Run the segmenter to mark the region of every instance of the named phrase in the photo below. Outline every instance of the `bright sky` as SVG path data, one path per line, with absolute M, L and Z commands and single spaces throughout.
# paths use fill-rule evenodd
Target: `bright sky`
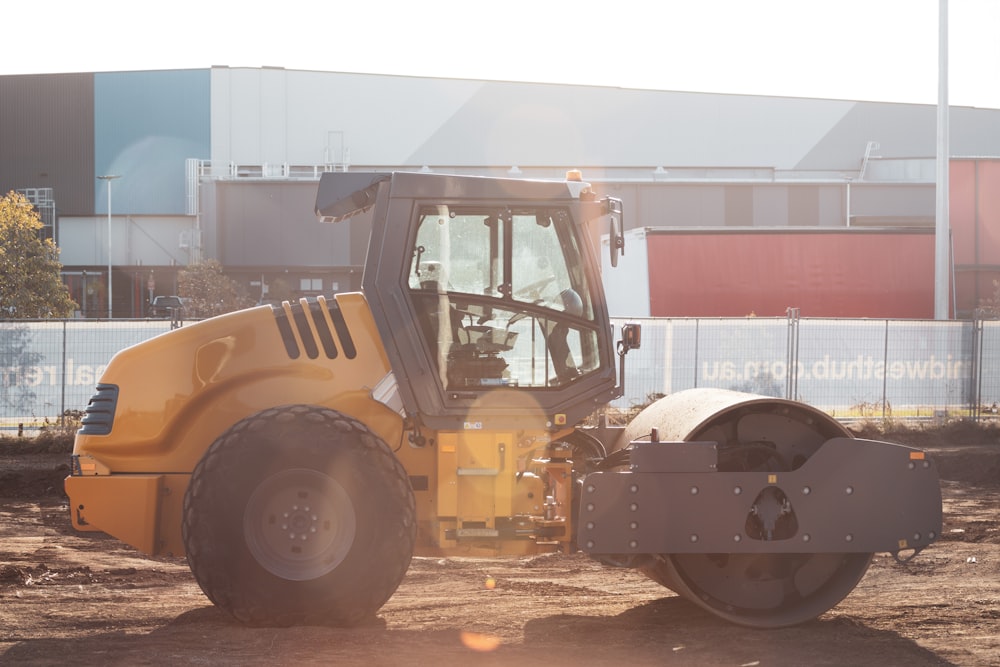
M 5 12 L 4 36 L 0 41 L 0 74 L 87 72 L 269 66 L 308 70 L 597 85 L 664 90 L 733 93 L 935 104 L 938 98 L 938 36 L 939 0 L 403 0 L 284 0 L 269 2 L 189 0 L 149 3 L 132 0 L 35 0 Z M 949 0 L 949 100 L 952 105 L 1000 108 L 1000 0 Z

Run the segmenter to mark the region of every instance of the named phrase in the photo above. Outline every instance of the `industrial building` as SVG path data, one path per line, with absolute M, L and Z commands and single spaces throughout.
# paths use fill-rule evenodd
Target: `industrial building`
M 373 75 L 261 68 L 212 69 L 0 76 L 0 190 L 21 190 L 34 202 L 59 246 L 67 283 L 84 317 L 108 316 L 108 267 L 113 317 L 146 317 L 152 296 L 176 294 L 178 272 L 192 262 L 213 258 L 262 302 L 279 279 L 297 295 L 327 294 L 359 288 L 368 231 L 365 219 L 325 226 L 312 211 L 319 173 L 331 170 L 372 171 L 410 170 L 560 179 L 568 168 L 580 169 L 599 192 L 623 198 L 628 234 L 625 261 L 606 277 L 614 315 L 703 316 L 781 315 L 788 306 L 814 317 L 933 317 L 936 108 L 926 105 L 658 91 L 586 86 Z M 950 110 L 950 206 L 954 316 L 967 317 L 1000 279 L 1000 110 L 956 107 Z

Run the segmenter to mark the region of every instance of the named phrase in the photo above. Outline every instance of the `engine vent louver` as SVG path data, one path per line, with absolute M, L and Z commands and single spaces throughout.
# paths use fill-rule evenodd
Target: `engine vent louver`
M 323 309 L 318 301 L 311 301 L 309 304 L 309 309 L 312 320 L 315 326 L 322 346 L 327 357 L 332 359 L 338 357 L 338 350 L 332 334 L 323 313 Z
M 117 385 L 105 384 L 99 384 L 95 393 L 89 401 L 81 421 L 80 434 L 91 435 L 107 435 L 111 433 L 119 394 L 119 389 Z
M 357 352 L 345 318 L 342 312 L 335 302 L 328 302 L 328 310 L 345 356 L 349 359 L 355 359 Z
M 286 350 L 290 358 L 297 359 L 304 353 L 310 359 L 318 358 L 320 354 L 320 347 L 327 358 L 334 359 L 342 352 L 347 359 L 356 358 L 357 351 L 344 315 L 334 300 L 326 301 L 326 312 L 330 315 L 328 320 L 321 303 L 316 299 L 307 299 L 305 308 L 300 301 L 290 304 L 292 314 L 290 318 L 282 306 L 271 306 L 278 329 Z M 315 334 L 309 324 L 310 319 L 315 327 Z M 296 339 L 295 330 L 300 335 Z M 332 321 L 333 328 L 329 327 Z
M 319 353 L 317 345 L 311 329 L 308 324 L 307 316 L 304 309 L 301 304 L 297 303 L 292 306 L 292 314 L 295 325 L 299 333 L 306 355 L 311 359 L 316 359 Z

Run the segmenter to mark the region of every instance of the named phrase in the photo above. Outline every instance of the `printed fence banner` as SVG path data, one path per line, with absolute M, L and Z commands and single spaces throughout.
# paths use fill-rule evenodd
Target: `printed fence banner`
M 43 322 L 0 322 L 0 424 L 7 427 L 19 424 L 33 424 L 57 418 L 67 410 L 81 410 L 85 408 L 109 360 L 118 351 L 169 330 L 170 321 L 148 320 L 129 322 L 95 322 L 60 320 Z
M 877 415 L 889 410 L 895 417 L 928 416 L 940 410 L 983 408 L 990 412 L 1000 400 L 1000 322 L 754 318 L 614 320 L 616 331 L 626 322 L 639 322 L 643 327 L 642 346 L 626 356 L 625 395 L 614 404 L 621 409 L 644 404 L 659 396 L 693 387 L 714 387 L 801 400 L 840 417 L 869 409 Z M 0 322 L 0 428 L 55 419 L 68 410 L 84 410 L 109 360 L 122 349 L 171 330 L 169 320 L 147 320 L 101 322 L 64 320 L 39 322 Z
M 626 356 L 626 395 L 616 403 L 620 407 L 645 404 L 655 397 L 694 387 L 721 388 L 800 400 L 832 413 L 862 410 L 867 406 L 889 406 L 899 416 L 931 415 L 934 411 L 969 407 L 976 400 L 989 406 L 1000 397 L 1000 322 L 986 322 L 977 338 L 972 321 L 853 320 L 762 318 L 734 319 L 664 319 L 615 321 L 617 326 L 627 321 L 639 321 L 643 326 L 642 347 Z

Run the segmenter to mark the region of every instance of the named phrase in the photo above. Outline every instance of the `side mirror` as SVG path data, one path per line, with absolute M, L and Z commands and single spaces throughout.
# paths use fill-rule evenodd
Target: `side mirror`
M 621 200 L 612 198 L 606 198 L 607 214 L 609 217 L 609 239 L 610 261 L 612 267 L 617 267 L 619 255 L 624 255 L 623 216 L 623 209 Z
M 641 342 L 641 325 L 637 323 L 627 323 L 622 326 L 622 336 L 617 345 L 617 352 L 619 356 L 619 385 L 617 389 L 619 396 L 624 395 L 625 389 L 625 356 L 631 350 L 640 348 Z
M 633 349 L 639 349 L 641 345 L 641 325 L 637 323 L 627 323 L 622 326 L 622 337 L 619 346 L 621 348 L 620 352 L 623 354 Z

